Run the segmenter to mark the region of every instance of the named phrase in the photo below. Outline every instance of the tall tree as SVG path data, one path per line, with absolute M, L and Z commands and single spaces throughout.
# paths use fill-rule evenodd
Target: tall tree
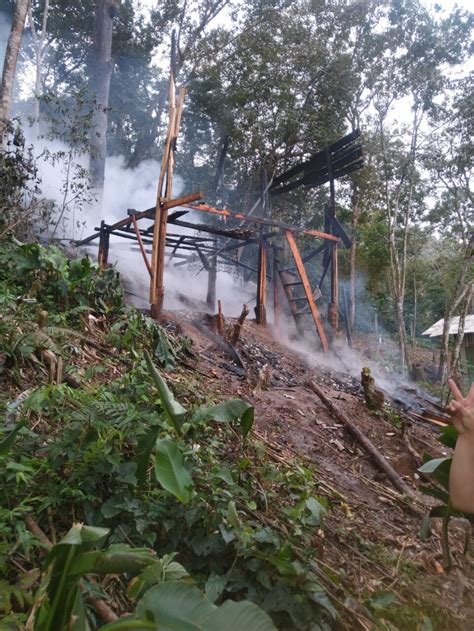
M 442 233 L 454 239 L 456 251 L 452 256 L 457 263 L 452 271 L 450 291 L 446 293 L 443 330 L 440 346 L 440 358 L 438 370 L 438 377 L 443 384 L 447 379 L 449 366 L 449 343 L 451 318 L 460 310 L 462 314 L 470 304 L 469 297 L 474 276 L 472 265 L 473 250 L 472 229 L 474 222 L 474 197 L 472 191 L 472 180 L 474 165 L 474 150 L 472 144 L 472 137 L 474 130 L 473 99 L 473 75 L 466 77 L 460 81 L 456 81 L 451 95 L 447 95 L 443 104 L 434 111 L 432 116 L 435 132 L 429 137 L 429 144 L 424 151 L 424 164 L 430 171 L 433 183 L 433 195 L 438 199 L 428 218 Z M 464 331 L 460 330 L 454 351 L 452 366 L 456 364 Z
M 11 113 L 13 89 L 15 74 L 27 12 L 29 5 L 29 0 L 17 0 L 13 17 L 12 25 L 5 54 L 0 92 L 0 150 L 4 147 L 5 133 Z
M 33 2 L 30 3 L 29 12 L 29 24 L 33 39 L 33 47 L 35 59 L 35 77 L 34 100 L 34 105 L 33 118 L 36 129 L 36 135 L 38 135 L 38 125 L 40 113 L 40 100 L 42 89 L 41 85 L 42 69 L 42 63 L 47 43 L 47 25 L 49 10 L 49 0 L 45 0 L 42 10 L 41 28 L 38 32 L 33 15 Z
M 91 62 L 90 76 L 91 88 L 95 100 L 91 126 L 91 132 L 90 141 L 91 153 L 89 166 L 92 186 L 97 192 L 100 197 L 104 182 L 105 172 L 105 163 L 107 152 L 107 127 L 109 100 L 110 85 L 112 73 L 112 43 L 113 21 L 118 12 L 115 0 L 97 0 L 96 4 L 93 37 L 93 54 Z

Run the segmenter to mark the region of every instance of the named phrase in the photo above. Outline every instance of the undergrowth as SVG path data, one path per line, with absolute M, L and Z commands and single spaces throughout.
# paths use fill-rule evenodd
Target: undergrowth
M 118 276 L 113 270 L 100 271 L 86 258 L 69 261 L 59 249 L 11 243 L 0 254 L 0 286 L 1 290 L 0 347 L 1 412 L 6 418 L 0 440 L 0 629 L 70 629 L 65 612 L 73 612 L 74 629 L 99 628 L 102 623 L 92 598 L 103 598 L 118 615 L 133 614 L 116 628 L 169 628 L 158 625 L 161 616 L 195 616 L 198 608 L 203 614 L 201 626 L 175 626 L 170 628 L 273 629 L 263 609 L 279 629 L 329 629 L 344 625 L 370 625 L 379 620 L 390 626 L 386 599 L 356 603 L 342 577 L 325 569 L 318 556 L 324 541 L 324 516 L 331 508 L 331 498 L 319 489 L 316 472 L 296 460 L 275 463 L 268 455 L 266 445 L 251 434 L 254 411 L 249 403 L 236 399 L 214 406 L 215 395 L 204 388 L 200 374 L 182 367 L 193 359 L 189 340 L 171 335 L 146 316 L 124 304 Z M 245 614 L 260 622 L 235 622 Z M 31 522 L 47 536 L 42 539 Z
M 327 581 L 318 566 L 313 539 L 330 501 L 320 496 L 313 472 L 295 463 L 276 466 L 268 460 L 263 443 L 245 438 L 237 425 L 195 411 L 211 405 L 196 373 L 176 368 L 180 355 L 188 352 L 189 341 L 172 338 L 154 322 L 124 304 L 117 276 L 113 270 L 99 271 L 87 258 L 69 261 L 59 249 L 11 243 L 1 254 L 2 314 L 2 382 L 9 385 L 1 407 L 8 420 L 4 429 L 4 440 L 16 428 L 15 442 L 1 457 L 0 474 L 0 573 L 4 594 L 0 605 L 4 625 L 14 628 L 25 625 L 36 597 L 44 547 L 26 526 L 31 516 L 54 544 L 77 522 L 108 529 L 107 543 L 150 548 L 158 558 L 174 553 L 212 603 L 246 599 L 261 605 L 281 628 L 308 628 L 317 624 L 325 626 L 338 617 L 321 581 Z M 182 496 L 168 490 L 148 462 L 141 472 L 144 452 L 153 457 L 154 445 L 173 445 L 193 483 Z M 142 352 L 148 349 L 156 364 L 175 369 L 167 378 L 177 400 L 188 408 L 188 426 L 180 433 L 171 425 Z M 134 611 L 135 605 L 127 590 L 130 574 L 94 588 L 113 604 L 118 613 Z M 65 375 L 73 373 L 81 386 L 76 388 L 50 374 L 41 355 L 46 349 L 63 362 Z M 91 370 L 90 353 L 103 360 Z M 99 624 L 95 613 L 89 612 L 93 625 Z M 109 351 L 101 356 L 102 346 Z

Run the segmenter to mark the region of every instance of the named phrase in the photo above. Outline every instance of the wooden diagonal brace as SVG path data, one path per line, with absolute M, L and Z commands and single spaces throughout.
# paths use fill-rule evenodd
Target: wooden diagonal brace
M 301 256 L 295 241 L 293 234 L 290 230 L 286 230 L 285 235 L 290 247 L 296 266 L 298 272 L 300 276 L 310 309 L 324 352 L 329 352 L 329 347 L 326 336 L 320 315 L 316 305 L 311 287 Z
M 132 221 L 135 231 L 140 249 L 142 256 L 150 276 L 152 275 L 152 269 L 146 253 L 141 235 L 139 230 L 137 221 L 135 215 L 132 215 Z

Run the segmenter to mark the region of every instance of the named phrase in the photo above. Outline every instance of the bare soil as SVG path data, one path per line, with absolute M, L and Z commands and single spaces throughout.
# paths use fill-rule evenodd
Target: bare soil
M 398 424 L 404 413 L 392 400 L 386 412 L 374 414 L 366 406 L 360 384 L 351 376 L 318 365 L 318 353 L 310 354 L 312 368 L 306 359 L 277 341 L 271 331 L 248 321 L 244 324 L 241 337 L 236 347 L 247 369 L 246 378 L 239 374 L 239 368 L 194 323 L 190 313 L 167 313 L 165 326 L 192 338 L 195 368 L 207 382 L 210 391 L 221 397 L 240 396 L 251 402 L 256 408 L 255 435 L 266 442 L 270 455 L 277 461 L 298 457 L 314 464 L 322 492 L 332 496 L 333 509 L 327 516 L 325 529 L 315 534 L 314 545 L 320 549 L 321 562 L 339 573 L 343 570 L 356 598 L 367 598 L 376 590 L 396 591 L 399 602 L 441 610 L 451 617 L 452 623 L 433 628 L 472 629 L 474 622 L 474 570 L 472 549 L 462 555 L 466 528 L 472 528 L 465 520 L 454 520 L 449 532 L 454 565 L 450 570 L 443 565 L 439 520 L 433 520 L 432 536 L 426 541 L 420 540 L 419 533 L 424 514 L 435 504 L 417 490 L 423 482 L 417 472 L 424 452 L 436 458 L 450 453 L 437 441 L 439 429 L 428 423 L 411 423 L 403 433 Z M 416 499 L 413 503 L 404 499 L 361 447 L 306 385 L 311 380 L 320 385 L 326 394 L 373 443 L 415 493 Z M 367 356 L 361 357 L 361 367 L 367 363 Z

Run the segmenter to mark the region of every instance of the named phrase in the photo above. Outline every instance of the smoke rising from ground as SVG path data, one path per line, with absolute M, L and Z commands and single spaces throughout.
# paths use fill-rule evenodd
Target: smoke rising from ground
M 147 160 L 134 169 L 126 169 L 124 157 L 116 156 L 107 159 L 104 190 L 101 210 L 96 204 L 70 202 L 55 235 L 65 240 L 78 240 L 92 233 L 102 219 L 110 224 L 126 217 L 129 207 L 139 211 L 154 206 L 156 198 L 156 189 L 160 166 L 158 160 Z M 407 385 L 374 361 L 370 361 L 355 350 L 348 348 L 344 340 L 334 340 L 332 353 L 326 354 L 308 349 L 317 348 L 317 340 L 312 338 L 313 324 L 308 320 L 308 337 L 304 339 L 297 335 L 293 321 L 289 314 L 283 314 L 278 339 L 290 349 L 300 355 L 311 368 L 321 367 L 360 379 L 361 367 L 369 365 L 378 385 L 392 397 L 400 396 L 402 386 Z M 206 302 L 208 275 L 197 257 L 192 265 L 180 265 L 181 258 L 170 259 L 168 249 L 164 280 L 165 288 L 164 308 L 170 310 L 209 311 Z M 121 274 L 125 288 L 130 298 L 139 308 L 149 307 L 149 276 L 136 243 L 113 236 L 110 243 L 109 261 Z M 46 148 L 50 153 L 64 156 L 56 162 L 39 157 L 38 164 L 43 196 L 54 201 L 59 209 L 64 202 L 67 173 L 65 166 L 70 149 L 67 145 L 56 140 L 34 140 L 35 154 L 40 156 Z M 216 298 L 222 302 L 224 315 L 228 317 L 238 316 L 244 303 L 249 305 L 252 319 L 257 285 L 247 283 L 227 269 L 218 269 Z M 367 323 L 367 330 L 373 330 L 375 310 L 367 296 L 363 281 L 359 279 L 357 303 L 360 318 Z M 174 179 L 174 194 L 178 196 L 188 191 L 178 174 Z M 74 155 L 72 161 L 78 167 L 88 169 L 88 155 Z M 98 240 L 81 250 L 97 258 Z M 193 230 L 170 225 L 169 232 L 183 234 L 194 234 Z M 268 300 L 268 321 L 274 322 L 269 291 Z M 197 212 L 188 214 L 185 219 L 203 221 Z M 146 228 L 152 225 L 151 220 L 141 220 L 141 227 Z M 387 338 L 379 327 L 380 339 Z M 56 225 L 57 213 L 52 218 L 52 225 Z

